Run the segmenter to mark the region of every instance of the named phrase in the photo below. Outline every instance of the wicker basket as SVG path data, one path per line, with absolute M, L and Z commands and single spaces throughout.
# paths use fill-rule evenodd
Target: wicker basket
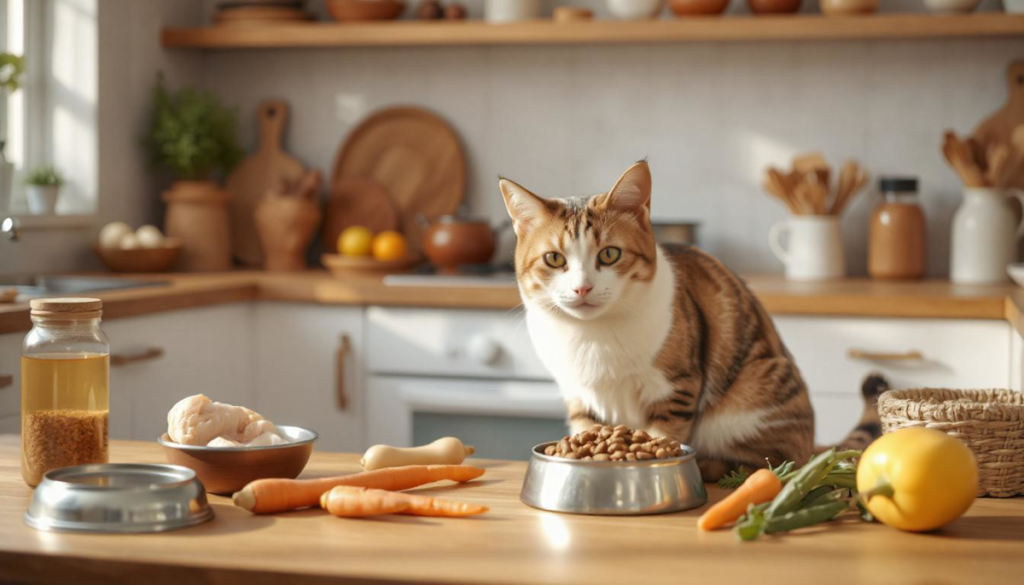
M 884 432 L 888 433 L 906 427 L 924 427 L 940 430 L 963 441 L 975 454 L 979 468 L 979 496 L 1008 497 L 1024 494 L 1024 394 L 1009 390 L 908 389 L 888 391 L 879 397 L 878 408 Z

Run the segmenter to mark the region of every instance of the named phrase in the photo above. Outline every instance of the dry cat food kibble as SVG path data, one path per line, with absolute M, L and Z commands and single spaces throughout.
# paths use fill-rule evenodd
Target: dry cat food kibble
M 108 462 L 108 413 L 104 411 L 70 410 L 29 411 L 23 414 L 23 453 L 22 464 L 24 476 L 32 486 L 37 485 L 45 473 L 56 468 L 78 465 Z
M 572 436 L 566 436 L 557 443 L 546 447 L 544 451 L 545 455 L 577 460 L 612 461 L 642 461 L 656 459 L 663 459 L 684 455 L 680 442 L 663 437 L 653 437 L 643 430 L 633 430 L 623 425 L 613 426 L 594 425 L 591 429 Z

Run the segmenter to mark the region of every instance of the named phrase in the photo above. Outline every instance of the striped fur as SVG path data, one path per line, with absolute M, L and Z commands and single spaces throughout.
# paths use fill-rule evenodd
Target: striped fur
M 712 480 L 738 465 L 761 467 L 767 459 L 775 465 L 786 459 L 804 463 L 813 453 L 814 418 L 804 380 L 766 312 L 742 281 L 713 257 L 693 247 L 659 247 L 655 242 L 649 218 L 651 178 L 646 162 L 632 166 L 608 193 L 580 199 L 541 199 L 518 184 L 502 179 L 500 186 L 517 233 L 516 270 L 531 336 L 538 354 L 558 382 L 569 410 L 569 425 L 575 433 L 597 423 L 630 425 L 695 446 L 703 475 Z M 621 251 L 616 262 L 602 265 L 600 253 L 610 247 Z

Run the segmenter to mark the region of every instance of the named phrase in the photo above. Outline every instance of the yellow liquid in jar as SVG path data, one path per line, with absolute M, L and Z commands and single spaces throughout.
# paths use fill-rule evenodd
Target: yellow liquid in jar
M 105 354 L 63 354 L 53 353 L 21 357 L 22 412 L 59 409 L 99 411 L 109 411 L 109 356 Z
M 21 356 L 22 407 L 22 473 L 27 485 L 36 486 L 47 471 L 62 467 L 95 463 L 106 463 L 108 459 L 109 375 L 109 356 L 105 354 L 54 354 Z

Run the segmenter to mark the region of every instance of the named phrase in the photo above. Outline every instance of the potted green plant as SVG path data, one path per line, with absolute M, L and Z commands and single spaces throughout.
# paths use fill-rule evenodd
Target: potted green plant
M 152 163 L 167 168 L 177 179 L 162 197 L 167 206 L 165 233 L 181 240 L 183 245 L 182 269 L 198 271 L 224 270 L 230 268 L 230 239 L 227 203 L 228 195 L 214 179 L 229 172 L 243 155 L 237 141 L 237 111 L 226 107 L 211 93 L 188 88 L 174 92 L 168 91 L 161 74 L 154 91 L 154 109 L 148 141 Z
M 4 153 L 6 142 L 6 107 L 2 107 L 6 102 L 6 98 L 19 89 L 21 77 L 24 73 L 25 65 L 23 57 L 11 53 L 1 52 L 0 57 L 0 96 L 0 214 L 6 212 L 9 206 L 11 196 L 14 165 L 7 160 Z
M 56 213 L 56 207 L 61 188 L 64 184 L 64 179 L 60 172 L 52 166 L 43 166 L 32 171 L 25 179 L 26 187 L 26 195 L 29 211 L 32 215 L 52 215 Z

